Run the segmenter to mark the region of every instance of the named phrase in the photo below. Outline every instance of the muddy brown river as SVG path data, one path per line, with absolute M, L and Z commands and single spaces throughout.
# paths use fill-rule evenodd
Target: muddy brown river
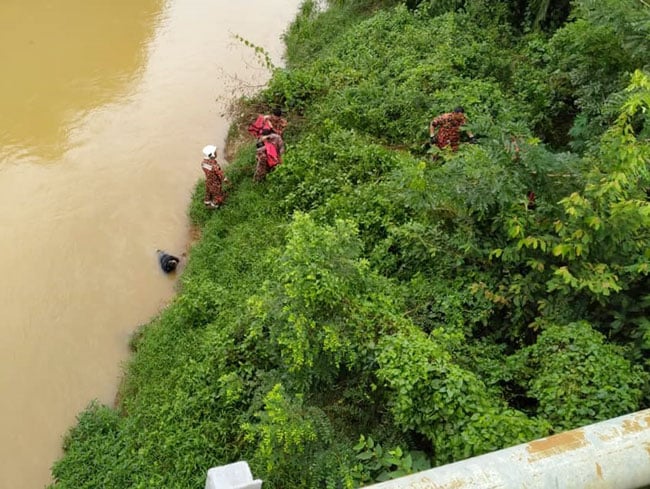
M 300 0 L 91 0 L 0 0 L 0 380 L 0 489 L 38 489 L 50 483 L 49 467 L 59 455 L 62 437 L 77 415 L 92 399 L 112 404 L 127 355 L 130 332 L 157 313 L 173 297 L 175 280 L 159 271 L 154 251 L 160 247 L 178 254 L 186 250 L 189 240 L 187 209 L 194 184 L 200 176 L 201 148 L 208 143 L 220 146 L 228 128 L 223 114 L 228 98 L 264 83 L 269 74 L 235 35 L 266 48 L 275 62 L 280 62 L 282 50 L 280 35 L 297 11 Z

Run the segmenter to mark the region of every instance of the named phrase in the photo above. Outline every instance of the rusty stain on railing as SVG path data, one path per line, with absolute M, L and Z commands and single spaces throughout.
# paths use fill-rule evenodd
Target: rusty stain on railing
M 584 433 L 581 429 L 560 433 L 543 439 L 532 441 L 527 444 L 526 449 L 529 454 L 528 461 L 533 461 L 550 456 L 584 447 L 587 445 Z

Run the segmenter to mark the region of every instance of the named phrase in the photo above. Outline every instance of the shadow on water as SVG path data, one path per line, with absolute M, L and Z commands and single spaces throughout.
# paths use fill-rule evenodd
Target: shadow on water
M 164 5 L 164 0 L 147 0 L 112 2 L 108 1 L 98 2 L 83 0 L 60 0 L 53 2 L 46 0 L 1 0 L 0 5 L 0 131 L 0 165 L 27 159 L 46 162 L 55 161 L 66 151 L 75 122 L 84 114 L 102 105 L 126 96 L 146 64 L 147 47 L 161 18 Z

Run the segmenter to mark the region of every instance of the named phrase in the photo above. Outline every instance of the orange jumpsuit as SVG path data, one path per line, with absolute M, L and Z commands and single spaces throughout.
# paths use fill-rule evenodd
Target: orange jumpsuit
M 466 123 L 466 119 L 464 113 L 450 112 L 441 115 L 433 119 L 431 123 L 431 130 L 438 128 L 438 131 L 435 144 L 441 149 L 445 148 L 447 146 L 451 146 L 453 151 L 457 151 L 460 141 L 460 127 Z
M 219 205 L 223 203 L 226 196 L 222 188 L 224 178 L 224 174 L 218 163 L 215 156 L 215 158 L 204 158 L 201 165 L 206 177 L 205 202 L 206 204 Z
M 256 155 L 256 168 L 254 176 L 254 181 L 259 182 L 263 180 L 266 176 L 270 169 L 268 164 L 268 160 L 267 151 L 265 146 L 260 146 L 262 147 L 257 148 Z
M 281 117 L 282 116 L 277 116 L 272 114 L 272 115 L 265 116 L 267 121 L 271 125 L 271 129 L 278 135 L 282 136 L 283 132 L 287 125 L 287 120 Z

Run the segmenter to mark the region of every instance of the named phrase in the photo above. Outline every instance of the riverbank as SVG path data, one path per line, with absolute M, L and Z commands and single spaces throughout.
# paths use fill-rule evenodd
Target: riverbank
M 114 5 L 68 0 L 38 9 L 17 0 L 9 0 L 0 7 L 3 64 L 7 67 L 0 83 L 0 252 L 3 259 L 3 278 L 0 282 L 0 427 L 0 488 L 39 489 L 51 482 L 50 467 L 61 454 L 62 437 L 91 399 L 111 406 L 129 354 L 128 343 L 132 330 L 158 314 L 175 295 L 176 279 L 159 271 L 155 250 L 160 247 L 181 255 L 189 240 L 187 209 L 196 180 L 201 177 L 201 147 L 226 137 L 225 100 L 266 81 L 270 73 L 257 62 L 254 51 L 235 38 L 235 34 L 267 49 L 275 63 L 281 63 L 283 49 L 279 33 L 295 15 L 299 0 L 233 2 L 214 0 L 120 2 Z
M 647 347 L 641 340 L 646 311 L 627 308 L 640 302 L 648 288 L 643 250 L 648 249 L 647 174 L 641 170 L 648 156 L 647 76 L 611 75 L 621 56 L 606 58 L 609 95 L 626 96 L 628 116 L 598 114 L 609 129 L 590 123 L 597 103 L 589 77 L 576 87 L 560 76 L 553 92 L 546 81 L 579 52 L 585 55 L 570 68 L 590 72 L 590 32 L 613 19 L 576 9 L 580 22 L 553 17 L 519 15 L 513 2 L 470 2 L 461 10 L 432 6 L 414 11 L 399 2 L 333 2 L 325 13 L 307 1 L 286 35 L 288 66 L 275 71 L 267 87 L 249 102 L 254 109 L 230 131 L 230 143 L 239 147 L 226 171 L 234 187 L 227 204 L 215 212 L 204 209 L 201 183 L 197 184 L 189 213 L 202 232 L 183 273 L 179 293 L 169 307 L 136 335 L 118 409 L 92 405 L 66 440 L 66 455 L 55 465 L 56 488 L 201 487 L 208 467 L 245 459 L 269 488 L 359 487 L 639 409 L 649 405 Z M 289 114 L 284 162 L 260 184 L 253 183 L 254 142 L 240 136 L 250 114 L 279 105 Z M 458 151 L 425 147 L 430 119 L 462 104 L 478 144 L 460 144 Z M 566 135 L 566 114 L 555 111 L 568 94 L 583 97 L 583 120 L 575 115 L 576 130 Z M 641 58 L 627 52 L 626 69 L 633 70 Z M 613 45 L 623 46 L 613 25 L 607 27 Z

